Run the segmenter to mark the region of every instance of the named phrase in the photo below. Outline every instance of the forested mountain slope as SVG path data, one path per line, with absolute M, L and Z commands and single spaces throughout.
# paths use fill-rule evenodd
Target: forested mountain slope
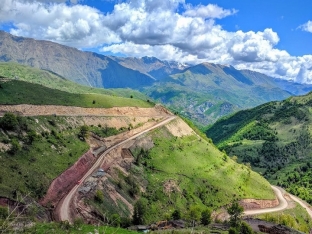
M 240 162 L 250 163 L 255 170 L 260 172 L 268 179 L 274 183 L 283 186 L 289 191 L 312 203 L 312 180 L 311 182 L 312 170 L 311 160 L 312 154 L 312 138 L 311 134 L 312 130 L 311 126 L 312 120 L 312 92 L 304 96 L 292 97 L 280 102 L 273 102 L 267 103 L 252 109 L 237 112 L 237 113 L 219 120 L 206 131 L 207 136 L 211 137 L 215 143 L 221 150 L 225 150 L 230 156 L 237 156 Z

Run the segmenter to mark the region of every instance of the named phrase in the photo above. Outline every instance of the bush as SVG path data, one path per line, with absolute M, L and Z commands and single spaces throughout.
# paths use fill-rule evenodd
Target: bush
M 148 211 L 147 210 L 147 200 L 143 198 L 142 198 L 136 202 L 134 206 L 133 220 L 133 224 L 138 225 L 144 224 L 146 220 L 145 215 L 146 215 Z
M 84 125 L 80 127 L 80 131 L 78 135 L 78 137 L 83 139 L 84 140 L 86 139 L 88 135 L 89 127 L 86 125 Z
M 201 216 L 201 223 L 206 226 L 207 224 L 208 226 L 211 222 L 211 214 L 210 210 L 206 209 L 207 210 L 202 211 Z
M 246 222 L 242 222 L 241 224 L 240 231 L 241 234 L 252 234 L 253 232 L 252 228 L 250 227 L 251 226 L 246 223 Z
M 228 232 L 230 234 L 239 234 L 239 232 L 236 228 L 232 227 L 231 227 Z
M 110 225 L 115 227 L 119 227 L 121 223 L 121 219 L 119 215 L 117 214 L 113 214 L 110 219 Z
M 100 203 L 103 203 L 104 201 L 104 195 L 102 191 L 101 190 L 97 190 L 94 198 L 95 200 L 96 201 Z
M 18 121 L 16 116 L 12 113 L 7 112 L 9 113 L 5 113 L 1 120 L 0 124 L 1 126 L 4 130 L 12 130 L 16 129 L 18 125 Z
M 0 205 L 0 219 L 6 219 L 8 215 L 8 209 L 4 207 L 1 207 Z
M 13 155 L 17 153 L 21 148 L 21 147 L 17 139 L 12 139 L 11 144 L 11 148 L 9 152 L 9 153 Z
M 180 210 L 176 210 L 178 209 L 174 210 L 174 211 L 171 216 L 173 220 L 177 220 L 181 219 L 181 214 Z

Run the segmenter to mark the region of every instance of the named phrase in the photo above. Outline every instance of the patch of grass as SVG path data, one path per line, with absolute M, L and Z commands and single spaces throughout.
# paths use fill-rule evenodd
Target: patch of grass
M 23 233 L 31 233 L 44 234 L 49 233 L 54 234 L 52 233 L 59 234 L 65 234 L 70 233 L 77 234 L 94 233 L 97 229 L 98 233 L 112 234 L 114 233 L 127 234 L 134 234 L 138 232 L 131 231 L 121 228 L 112 227 L 106 226 L 96 226 L 83 224 L 77 225 L 70 225 L 63 222 L 59 223 L 55 223 L 53 222 L 51 223 L 36 223 L 34 227 L 24 229 Z

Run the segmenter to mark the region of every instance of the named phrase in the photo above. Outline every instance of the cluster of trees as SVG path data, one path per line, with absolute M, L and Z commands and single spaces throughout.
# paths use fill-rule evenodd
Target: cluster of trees
M 7 132 L 9 137 L 10 138 L 6 138 L 2 139 L 2 142 L 7 144 L 10 143 L 11 147 L 9 151 L 9 153 L 13 155 L 20 151 L 22 147 L 20 143 L 21 142 L 23 142 L 24 146 L 24 148 L 27 148 L 27 146 L 32 145 L 34 141 L 41 137 L 32 129 L 30 129 L 27 123 L 23 117 L 15 115 L 15 114 L 9 112 L 4 114 L 4 115 L 0 120 L 0 128 Z M 10 132 L 14 132 L 18 134 L 10 134 Z
M 187 221 L 188 221 L 190 226 L 194 226 L 200 224 L 204 225 L 205 226 L 209 225 L 211 222 L 211 210 L 207 209 L 202 210 L 199 206 L 195 205 L 193 205 L 189 207 L 188 212 L 183 214 L 183 217 L 180 210 L 181 209 L 175 209 L 172 213 L 170 217 L 168 217 L 168 219 L 177 220 L 183 219 Z M 134 209 L 133 220 L 133 224 L 138 225 L 142 224 L 146 224 L 149 209 L 148 208 L 148 200 L 145 198 L 140 198 L 135 204 Z

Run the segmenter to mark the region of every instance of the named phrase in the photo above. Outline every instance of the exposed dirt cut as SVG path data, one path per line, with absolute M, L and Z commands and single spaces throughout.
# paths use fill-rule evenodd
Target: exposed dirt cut
M 92 166 L 95 159 L 91 151 L 89 151 L 82 156 L 81 156 L 77 162 L 65 171 L 59 176 L 55 179 L 54 179 L 49 188 L 46 195 L 40 202 L 41 205 L 55 207 L 57 203 L 61 200 L 63 196 L 69 192 L 77 183 L 78 181 L 90 168 Z
M 248 199 L 244 199 L 239 202 L 242 207 L 243 205 L 244 209 L 245 210 L 260 209 L 267 208 L 271 208 L 277 206 L 279 203 L 278 199 L 270 200 L 266 200 Z

